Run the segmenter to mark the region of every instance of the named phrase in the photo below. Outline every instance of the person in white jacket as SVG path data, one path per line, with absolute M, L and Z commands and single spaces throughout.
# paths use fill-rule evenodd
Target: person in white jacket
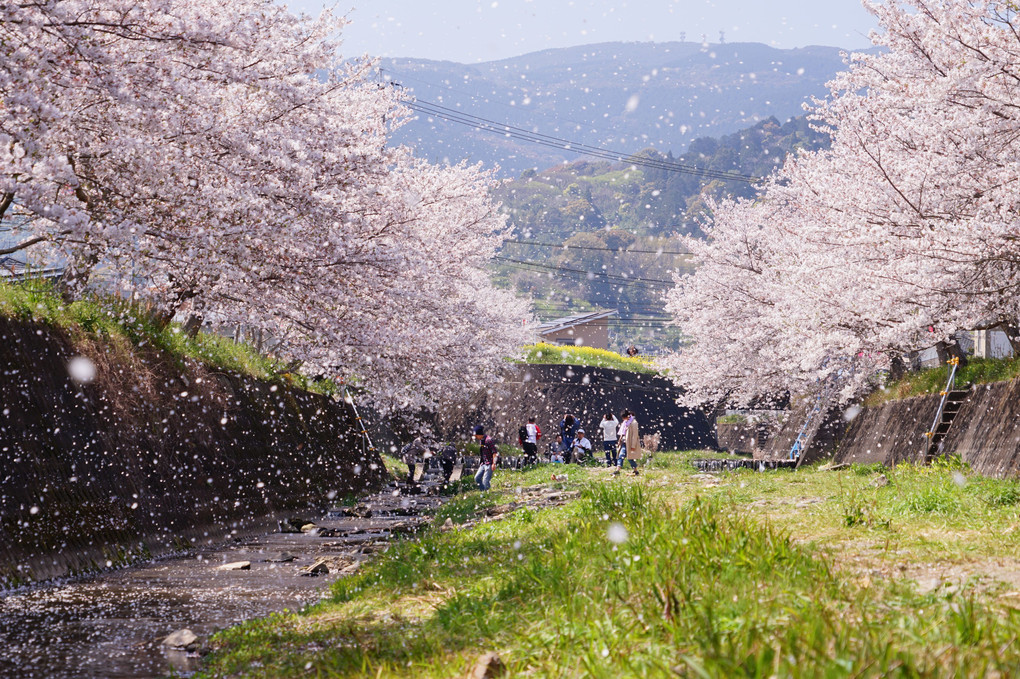
M 617 433 L 620 422 L 611 412 L 606 412 L 603 419 L 600 423 L 607 467 L 614 467 L 616 463 L 617 437 Z

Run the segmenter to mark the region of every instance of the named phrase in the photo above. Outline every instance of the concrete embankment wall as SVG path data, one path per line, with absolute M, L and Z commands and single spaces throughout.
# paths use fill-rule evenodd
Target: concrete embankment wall
M 766 444 L 769 439 L 770 432 L 768 426 L 763 424 L 731 423 L 716 423 L 716 430 L 717 441 L 720 449 L 739 454 L 751 454 L 757 449 Z
M 213 370 L 192 361 L 181 362 L 154 349 L 134 347 L 122 340 L 72 339 L 62 330 L 0 318 L 0 588 L 107 567 L 273 525 L 280 515 L 320 510 L 331 496 L 361 493 L 380 484 L 383 471 L 379 456 L 364 452 L 348 405 L 298 389 Z M 96 380 L 80 386 L 69 378 L 67 362 L 76 355 L 86 355 L 96 366 Z
M 1012 476 L 1020 472 L 1020 380 L 973 386 L 955 419 L 943 444 L 943 452 L 957 454 L 977 472 L 988 476 Z M 835 462 L 883 463 L 892 464 L 904 461 L 918 461 L 926 442 L 924 434 L 931 426 L 939 401 L 939 396 L 931 395 L 888 402 L 877 407 L 864 409 L 853 421 L 836 454 Z
M 840 463 L 880 463 L 892 465 L 902 462 L 913 462 L 918 460 L 927 442 L 925 434 L 931 426 L 939 401 L 939 395 L 929 395 L 890 401 L 876 407 L 865 408 L 854 418 L 837 450 L 834 462 Z M 961 411 L 958 418 L 965 414 Z
M 518 427 L 533 414 L 544 435 L 543 444 L 552 443 L 564 413 L 569 412 L 577 416 L 596 450 L 602 446 L 602 436 L 598 425 L 607 410 L 617 415 L 625 408 L 635 412 L 641 434 L 660 434 L 659 449 L 717 448 L 714 425 L 704 411 L 677 406 L 676 400 L 681 394 L 672 382 L 657 376 L 603 368 L 562 365 L 520 365 L 510 369 L 504 381 L 481 388 L 467 404 L 448 404 L 440 409 L 435 426 L 441 437 L 456 438 L 467 436 L 474 425 L 482 424 L 495 433 L 498 442 L 516 444 Z M 547 451 L 542 445 L 539 452 Z

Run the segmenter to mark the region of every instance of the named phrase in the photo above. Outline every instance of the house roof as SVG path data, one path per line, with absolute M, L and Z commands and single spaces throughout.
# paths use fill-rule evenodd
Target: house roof
M 601 311 L 587 312 L 544 322 L 536 327 L 540 335 L 548 334 L 612 316 L 618 314 L 618 310 L 610 310 L 606 311 Z
M 0 256 L 0 279 L 10 281 L 14 281 L 23 280 L 31 277 L 38 278 L 57 278 L 63 273 L 63 266 L 48 266 L 32 268 L 25 261 L 9 256 Z

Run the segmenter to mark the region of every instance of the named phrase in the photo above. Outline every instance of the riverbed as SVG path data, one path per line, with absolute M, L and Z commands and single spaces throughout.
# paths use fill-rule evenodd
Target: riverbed
M 199 669 L 202 646 L 215 631 L 278 611 L 299 609 L 321 599 L 329 582 L 356 571 L 361 563 L 384 550 L 392 535 L 413 532 L 440 500 L 420 494 L 402 494 L 399 487 L 391 487 L 362 501 L 356 508 L 340 508 L 312 521 L 317 527 L 303 532 L 280 532 L 242 537 L 229 544 L 212 545 L 182 554 L 80 579 L 25 588 L 0 595 L 0 673 L 1 677 L 72 679 L 114 679 L 164 677 L 173 672 L 185 676 Z M 170 649 L 161 642 L 171 633 L 186 628 L 198 635 L 197 650 Z M 248 561 L 247 569 L 223 570 L 222 565 Z M 305 574 L 317 562 L 323 574 Z

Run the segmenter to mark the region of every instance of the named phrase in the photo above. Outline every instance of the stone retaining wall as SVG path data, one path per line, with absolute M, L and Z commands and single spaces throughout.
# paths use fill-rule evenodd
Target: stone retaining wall
M 733 453 L 752 454 L 755 449 L 765 445 L 769 437 L 769 427 L 764 424 L 730 423 L 716 423 L 716 434 L 719 448 Z
M 533 414 L 544 435 L 540 451 L 543 455 L 558 431 L 558 424 L 566 411 L 578 416 L 598 456 L 603 440 L 598 425 L 607 410 L 617 415 L 625 408 L 635 411 L 641 435 L 660 433 L 659 450 L 709 448 L 717 448 L 714 426 L 704 411 L 677 406 L 676 400 L 680 393 L 672 382 L 657 376 L 604 368 L 562 365 L 520 365 L 511 369 L 504 382 L 487 385 L 466 404 L 448 404 L 440 409 L 434 425 L 440 437 L 460 438 L 469 436 L 472 426 L 484 424 L 499 442 L 517 444 L 517 429 Z
M 854 418 L 837 450 L 834 463 L 880 463 L 891 465 L 901 462 L 917 461 L 927 440 L 924 434 L 930 429 L 940 397 L 933 395 L 894 400 L 872 408 L 865 408 Z
M 275 524 L 277 514 L 323 507 L 328 497 L 363 493 L 381 483 L 384 468 L 377 455 L 364 452 L 348 405 L 291 387 L 215 371 L 191 361 L 183 363 L 158 351 L 112 340 L 74 339 L 57 329 L 0 318 L 0 589 L 116 565 Z M 98 369 L 95 381 L 79 386 L 68 377 L 67 362 L 76 355 L 87 355 Z
M 991 476 L 1012 476 L 1020 472 L 1020 380 L 974 386 L 953 422 L 942 448 L 945 453 L 957 454 L 977 472 Z M 887 402 L 875 408 L 866 408 L 853 422 L 836 455 L 836 462 L 883 463 L 889 465 L 904 461 L 916 461 L 920 459 L 925 442 L 924 434 L 932 425 L 940 396 L 931 395 Z

